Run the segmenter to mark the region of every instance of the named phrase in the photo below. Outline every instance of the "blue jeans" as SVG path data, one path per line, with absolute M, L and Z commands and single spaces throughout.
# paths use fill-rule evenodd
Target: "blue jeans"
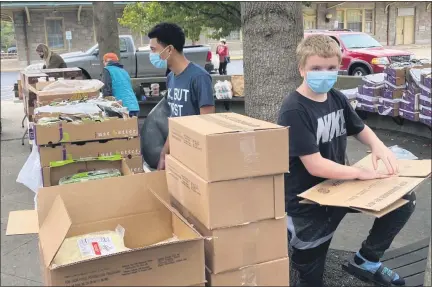
M 138 117 L 139 113 L 139 111 L 130 111 L 129 114 L 130 117 Z

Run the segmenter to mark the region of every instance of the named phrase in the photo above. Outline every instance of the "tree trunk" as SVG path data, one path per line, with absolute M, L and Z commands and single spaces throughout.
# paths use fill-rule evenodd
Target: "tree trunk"
M 241 2 L 241 16 L 243 36 L 243 52 L 245 87 L 245 111 L 248 116 L 272 122 L 276 122 L 279 109 L 284 96 L 295 90 L 301 82 L 295 54 L 297 45 L 303 39 L 303 21 L 302 2 L 290 2 Z
M 117 54 L 120 60 L 119 34 L 118 29 L 118 24 L 115 10 L 113 2 L 93 2 L 93 14 L 96 32 L 96 36 L 99 48 L 99 57 L 101 64 L 101 74 L 103 70 L 103 56 L 107 53 L 113 53 Z
M 427 264 L 425 272 L 424 286 L 432 286 L 431 283 L 431 242 L 430 240 L 429 249 Z

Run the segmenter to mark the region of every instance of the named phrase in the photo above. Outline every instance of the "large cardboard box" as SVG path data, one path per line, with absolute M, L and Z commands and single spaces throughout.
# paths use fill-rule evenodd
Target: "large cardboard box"
M 426 178 L 431 174 L 431 160 L 398 160 L 399 166 L 399 176 L 394 176 L 388 178 L 364 181 L 354 180 L 327 180 L 315 186 L 298 196 L 308 200 L 304 203 L 317 203 L 321 205 L 344 207 L 352 208 L 377 217 L 380 217 L 402 206 L 408 202 L 408 201 L 401 198 L 410 192 Z M 370 155 L 355 164 L 357 167 L 373 169 L 371 157 Z M 381 161 L 378 170 L 383 173 L 388 173 L 385 167 Z
M 48 187 L 58 185 L 61 178 L 83 172 L 93 171 L 105 169 L 118 169 L 124 176 L 133 174 L 130 169 L 127 165 L 125 159 L 114 159 L 117 158 L 113 156 L 114 160 L 110 159 L 97 159 L 83 160 L 73 161 L 75 160 L 68 161 L 64 161 L 64 163 L 57 162 L 55 166 L 43 167 L 42 170 L 43 186 Z
M 279 219 L 271 219 L 225 228 L 210 230 L 203 225 L 184 207 L 177 201 L 171 197 L 171 203 L 196 229 L 202 235 L 208 239 L 205 242 L 206 265 L 214 274 L 237 269 L 247 266 L 283 258 L 288 256 L 287 227 L 287 221 L 286 217 Z
M 126 158 L 125 161 L 132 173 L 143 173 L 144 171 L 143 163 L 143 159 L 141 155 L 137 155 L 139 156 L 134 156 L 130 158 Z
M 218 113 L 213 114 L 173 118 L 169 118 L 169 132 L 170 154 L 205 180 L 209 182 L 278 174 L 288 172 L 289 168 L 288 143 L 288 128 L 233 113 Z
M 48 105 L 56 101 L 64 101 L 68 100 L 72 101 L 77 100 L 97 98 L 99 97 L 100 93 L 98 89 L 91 89 L 84 91 L 72 92 L 68 92 L 60 93 L 54 90 L 52 91 L 41 91 L 32 86 L 28 86 L 28 90 L 36 94 L 37 102 L 38 106 Z
M 214 274 L 206 267 L 206 271 L 208 286 L 289 286 L 289 260 L 287 257 L 281 259 L 254 265 L 244 267 L 236 270 L 224 272 L 218 274 Z
M 141 155 L 140 139 L 138 136 L 134 138 L 124 139 L 118 139 L 88 142 L 68 143 L 59 144 L 54 146 L 39 146 L 39 150 L 41 165 L 42 167 L 46 167 L 50 165 L 50 162 L 73 159 L 79 159 L 91 157 L 110 156 L 118 154 L 125 158 L 130 158 Z
M 70 185 L 58 186 L 41 189 L 38 194 L 38 207 L 36 221 L 33 213 L 33 225 L 29 224 L 32 216 L 27 214 L 27 221 L 22 215 L 23 211 L 10 214 L 9 218 L 7 234 L 39 233 L 41 255 L 45 286 L 69 286 L 73 285 L 90 286 L 191 286 L 200 285 L 205 282 L 204 239 L 180 214 L 161 199 L 168 196 L 164 171 L 134 175 L 129 178 L 121 177 Z M 51 262 L 65 238 L 106 230 L 113 230 L 120 224 L 125 230 L 125 246 L 133 250 L 99 257 L 63 266 L 53 266 Z M 161 244 L 157 244 L 174 236 L 179 240 Z
M 282 218 L 285 216 L 284 195 L 284 179 L 283 175 L 274 175 L 208 183 L 192 171 L 171 156 L 166 156 L 166 168 L 168 188 L 173 197 L 204 225 L 208 229 L 212 229 L 233 226 L 245 223 L 274 218 Z
M 138 121 L 136 117 L 131 118 L 110 118 L 100 122 L 89 121 L 80 123 L 81 124 L 66 122 L 62 122 L 45 125 L 35 124 L 35 136 L 37 145 L 47 145 L 69 142 L 77 142 L 122 138 L 138 137 Z

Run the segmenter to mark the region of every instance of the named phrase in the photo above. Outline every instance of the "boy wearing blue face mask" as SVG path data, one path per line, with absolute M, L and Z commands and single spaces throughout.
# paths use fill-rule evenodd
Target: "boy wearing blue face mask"
M 187 60 L 183 53 L 185 41 L 185 35 L 182 29 L 178 25 L 169 23 L 162 23 L 155 26 L 148 34 L 150 41 L 150 61 L 156 68 L 167 69 L 171 71 L 167 77 L 167 101 L 170 107 L 171 113 L 170 117 L 175 117 L 206 114 L 215 112 L 213 91 L 211 75 L 201 67 Z M 162 150 L 158 166 L 158 170 L 165 169 L 165 155 L 169 153 L 169 144 L 168 138 Z
M 297 48 L 297 55 L 299 63 L 299 70 L 304 80 L 298 89 L 285 98 L 280 109 L 278 124 L 290 127 L 290 172 L 285 175 L 286 210 L 288 214 L 288 235 L 290 247 L 293 252 L 291 258 L 293 268 L 299 272 L 298 286 L 323 287 L 323 275 L 326 255 L 333 235 L 337 227 L 349 209 L 306 204 L 300 204 L 297 195 L 327 179 L 354 180 L 366 180 L 387 177 L 398 172 L 397 162 L 393 154 L 361 120 L 348 102 L 345 96 L 333 88 L 336 82 L 341 56 L 340 48 L 334 40 L 324 35 L 312 35 L 302 41 Z M 411 202 L 376 220 L 369 234 L 349 265 L 350 271 L 359 277 L 367 278 L 378 284 L 404 286 L 404 279 L 394 272 L 380 263 L 380 259 L 393 240 L 408 220 L 415 208 L 415 193 L 405 197 Z M 388 175 L 381 174 L 376 171 L 345 166 L 345 155 L 348 136 L 354 136 L 364 144 L 368 145 L 372 151 L 373 164 L 376 170 L 377 160 L 381 160 L 386 164 Z

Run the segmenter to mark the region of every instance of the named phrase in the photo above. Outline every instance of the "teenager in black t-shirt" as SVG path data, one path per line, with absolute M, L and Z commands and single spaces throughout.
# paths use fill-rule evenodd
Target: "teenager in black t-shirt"
M 332 88 L 336 81 L 341 57 L 340 49 L 337 43 L 328 36 L 320 35 L 312 35 L 303 40 L 297 50 L 300 72 L 304 80 L 300 87 L 284 99 L 280 111 L 278 124 L 290 127 L 290 172 L 285 175 L 286 210 L 288 214 L 288 233 L 290 246 L 293 252 L 291 258 L 294 268 L 299 272 L 300 278 L 297 286 L 321 287 L 323 283 L 322 279 L 326 255 L 333 235 L 337 227 L 349 209 L 298 203 L 301 199 L 296 196 L 326 179 L 351 180 L 355 179 L 364 180 L 383 178 L 398 173 L 397 160 L 390 150 L 380 141 L 372 130 L 362 122 L 343 94 Z M 395 237 L 407 222 L 415 207 L 415 195 L 413 193 L 406 198 L 411 201 L 402 207 L 376 220 L 369 234 L 350 264 L 350 269 L 355 275 L 365 277 L 380 284 L 404 285 L 404 279 L 394 272 L 380 263 L 380 258 L 389 247 Z M 387 168 L 388 174 L 381 174 L 374 170 L 368 170 L 355 167 L 345 166 L 345 155 L 347 143 L 347 136 L 354 136 L 362 143 L 369 146 L 372 152 L 373 164 L 376 170 L 377 160 L 382 160 Z

